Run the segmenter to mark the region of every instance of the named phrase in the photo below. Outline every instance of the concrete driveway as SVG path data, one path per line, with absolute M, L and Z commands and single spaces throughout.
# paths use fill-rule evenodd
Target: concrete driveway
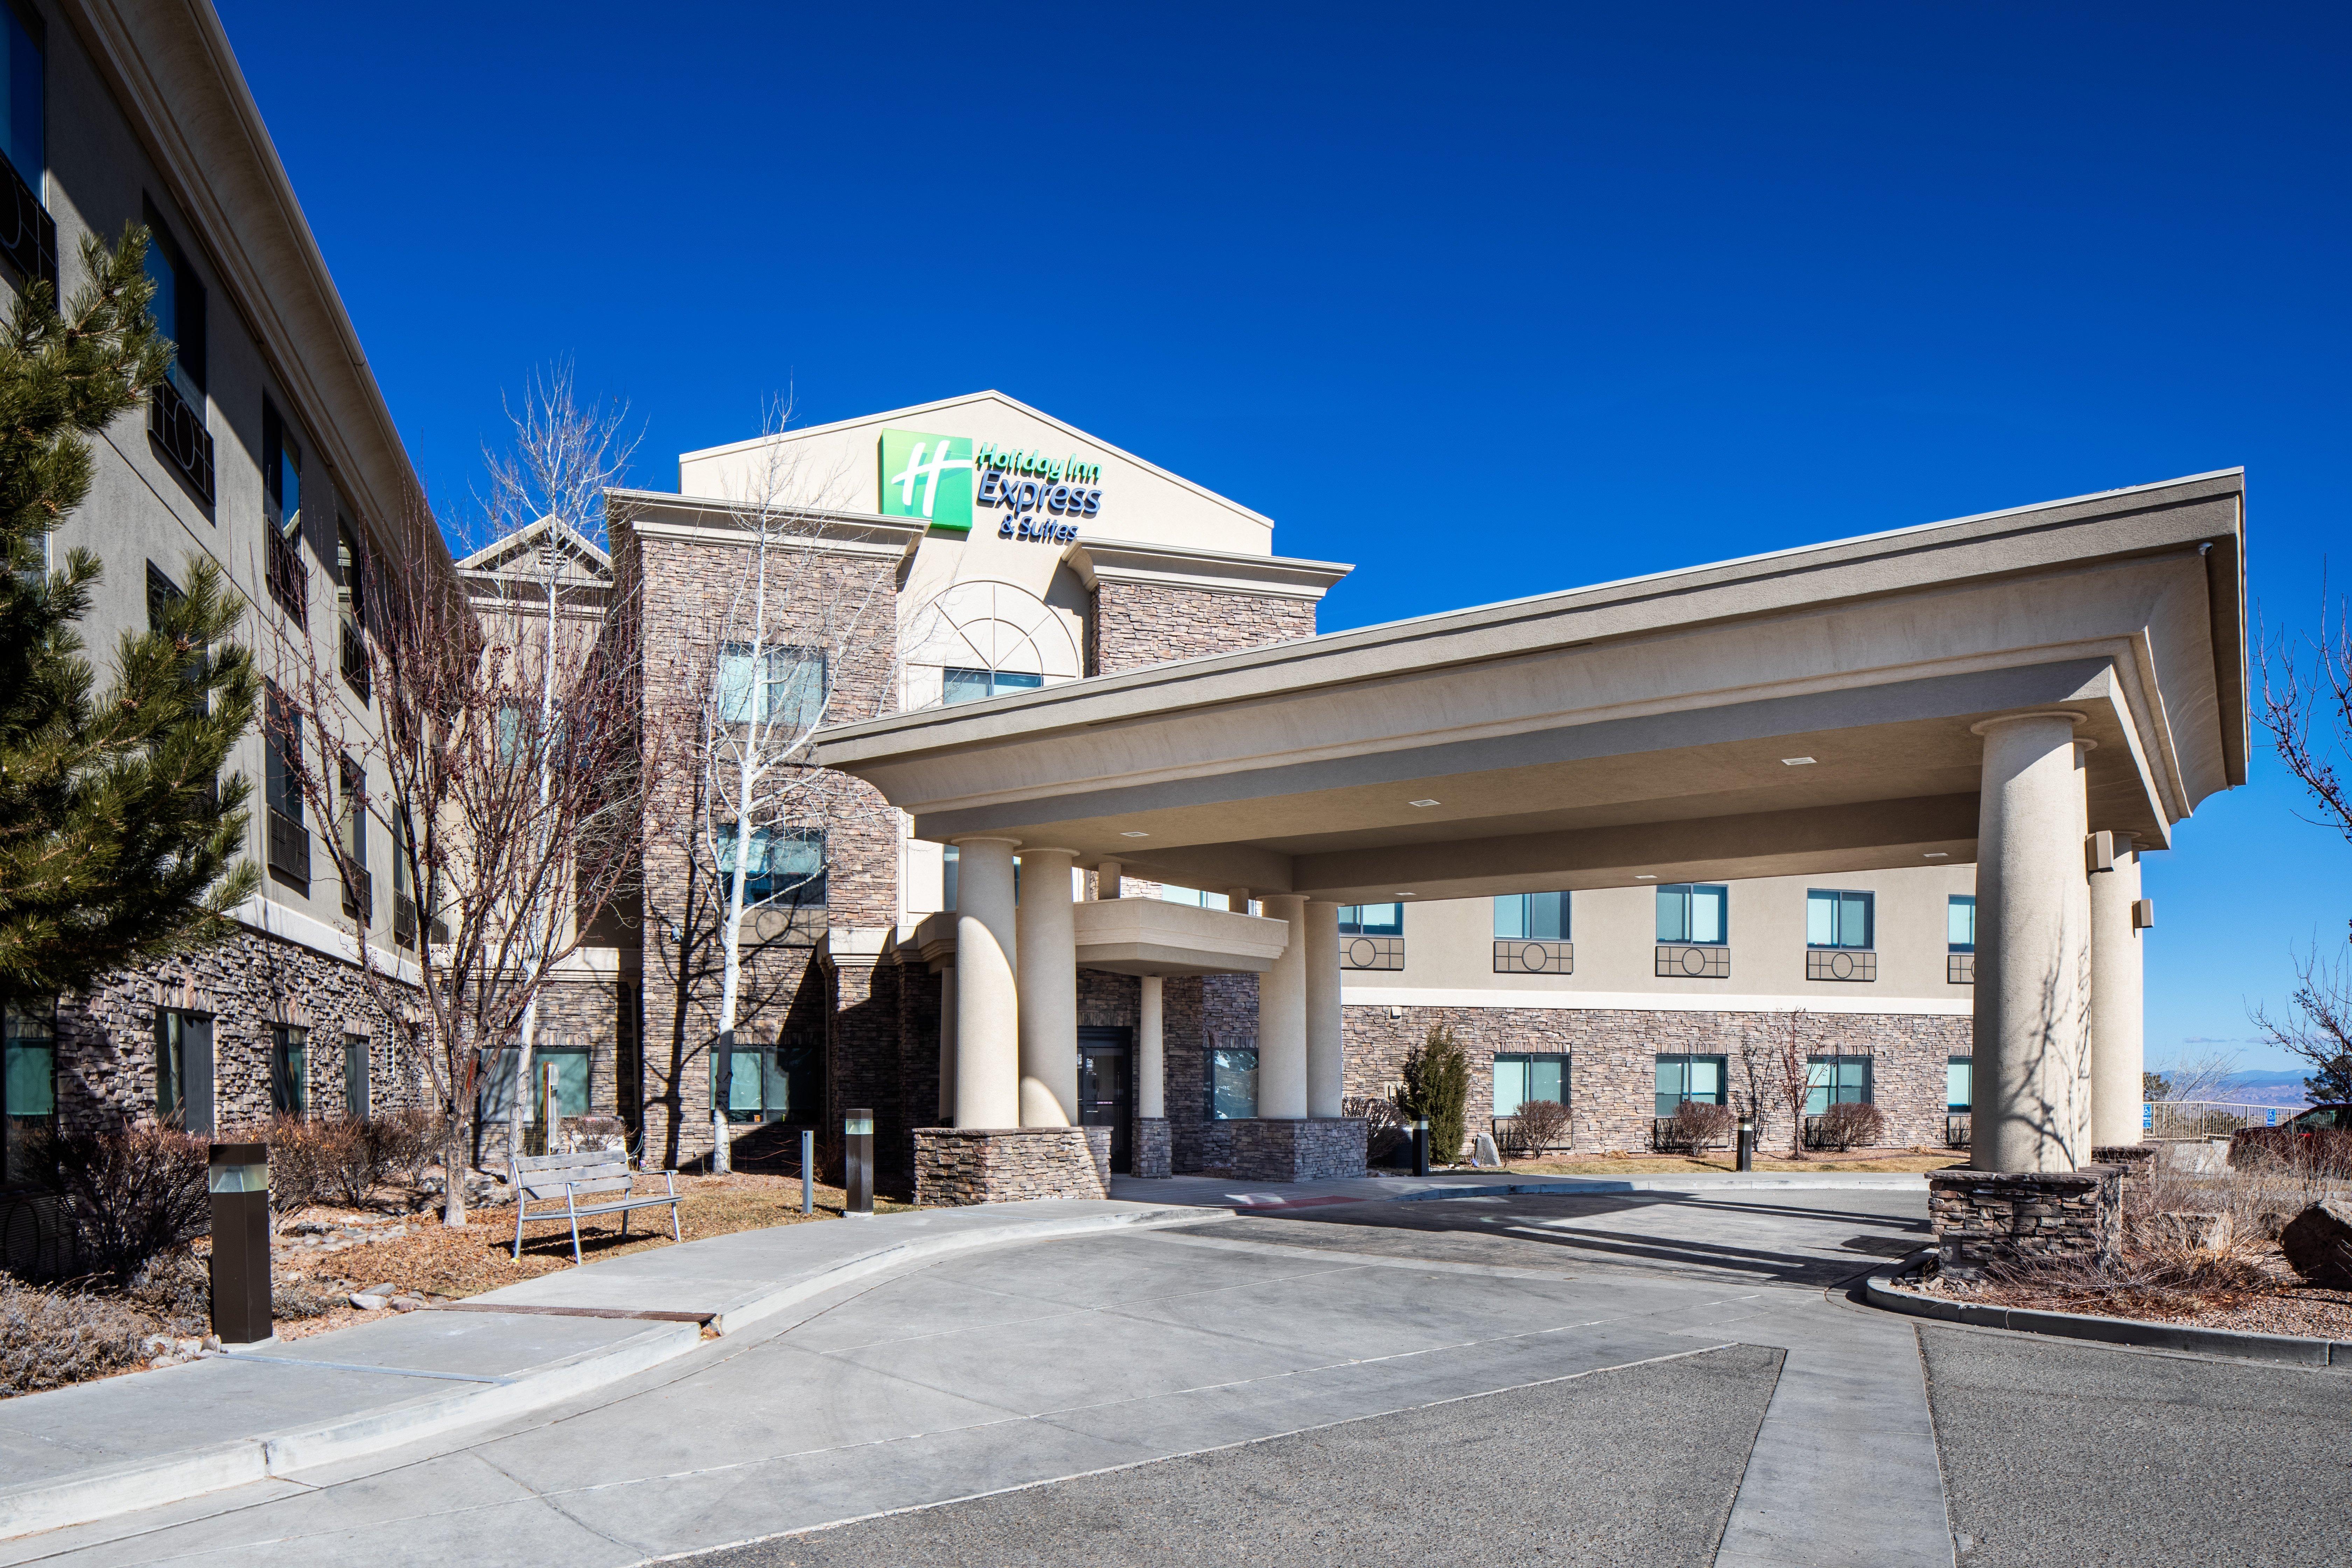
M 2246 1484 L 2286 1488 L 2307 1519 L 2345 1518 L 2352 1495 L 2340 1448 L 2352 1379 L 1927 1327 L 1853 1304 L 1843 1283 L 1916 1243 L 1925 1206 L 1918 1193 L 1774 1190 L 1335 1203 L 964 1254 L 846 1288 L 576 1404 L 512 1424 L 0 1547 L 0 1563 L 622 1564 L 708 1551 L 711 1563 L 1423 1562 L 1933 1565 L 1997 1563 L 2340 1562 L 2320 1531 L 2249 1554 L 2244 1518 L 2173 1521 L 2086 1479 L 2116 1468 L 2117 1437 L 2221 1416 L 2250 1437 Z M 2198 1448 L 2202 1485 L 2231 1467 L 2235 1438 Z

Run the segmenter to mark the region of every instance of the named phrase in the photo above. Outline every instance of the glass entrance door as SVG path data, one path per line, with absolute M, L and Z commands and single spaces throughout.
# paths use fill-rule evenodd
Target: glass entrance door
M 1108 1127 L 1110 1131 L 1111 1163 L 1114 1173 L 1132 1173 L 1131 1143 L 1135 1106 L 1131 1046 L 1127 1028 L 1089 1027 L 1079 1030 L 1078 1119 L 1081 1125 Z

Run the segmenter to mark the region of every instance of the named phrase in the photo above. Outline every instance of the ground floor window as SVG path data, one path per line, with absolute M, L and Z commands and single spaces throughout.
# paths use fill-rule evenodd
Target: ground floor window
M 1496 1054 L 1493 1066 L 1493 1116 L 1499 1118 L 1517 1115 L 1524 1103 L 1532 1100 L 1555 1101 L 1563 1105 L 1568 1104 L 1569 1080 L 1568 1057 L 1556 1054 Z
M 1216 1120 L 1255 1119 L 1257 1114 L 1257 1086 L 1258 1051 L 1254 1047 L 1220 1047 L 1211 1051 L 1211 1116 Z
M 370 1041 L 366 1036 L 347 1033 L 343 1037 L 344 1103 L 346 1116 L 365 1121 L 371 1114 L 369 1056 Z
M 214 1128 L 212 1037 L 212 1019 L 203 1015 L 159 1008 L 154 1020 L 157 1116 L 174 1122 L 191 1133 L 208 1135 Z
M 1948 1112 L 1963 1113 L 1971 1110 L 1972 1095 L 1972 1058 L 1966 1057 L 1954 1057 L 1948 1059 L 1947 1079 Z
M 1660 1055 L 1655 1059 L 1655 1114 L 1660 1118 L 1672 1118 L 1682 1102 L 1691 1100 L 1723 1105 L 1726 1081 L 1726 1058 L 1720 1056 Z
M 307 1027 L 281 1024 L 273 1026 L 270 1069 L 270 1093 L 275 1114 L 301 1119 L 309 1114 L 307 1067 Z
M 1804 1113 L 1809 1116 L 1823 1115 L 1832 1103 L 1870 1103 L 1872 1093 L 1869 1057 L 1812 1057 L 1808 1063 L 1808 1092 Z
M 590 1102 L 590 1050 L 586 1046 L 557 1045 L 540 1047 L 534 1054 L 542 1085 L 549 1068 L 552 1068 L 555 1076 L 555 1115 L 560 1119 L 587 1115 Z
M 5 1135 L 5 1152 L 0 1152 L 0 1173 L 9 1182 L 32 1180 L 30 1144 L 33 1139 L 56 1126 L 56 1056 L 54 1001 L 8 1002 L 0 1012 L 0 1135 Z

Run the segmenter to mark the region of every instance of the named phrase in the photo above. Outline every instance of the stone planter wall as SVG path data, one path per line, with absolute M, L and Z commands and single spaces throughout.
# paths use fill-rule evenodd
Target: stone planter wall
M 1299 1120 L 1234 1120 L 1223 1124 L 1232 1133 L 1232 1167 L 1235 1179 L 1263 1182 L 1290 1182 L 1360 1177 L 1366 1174 L 1365 1151 L 1368 1123 L 1360 1118 L 1317 1118 Z
M 946 1206 L 1047 1198 L 1102 1198 L 1108 1195 L 1109 1128 L 1068 1127 L 1024 1129 L 919 1128 L 913 1130 L 916 1201 L 918 1205 Z
M 2121 1171 L 2115 1166 L 2089 1165 L 2074 1172 L 1998 1173 L 1957 1169 L 1929 1173 L 1929 1207 L 1937 1242 L 1939 1273 L 1957 1279 L 1981 1279 L 1988 1266 L 2060 1260 L 2098 1261 L 2114 1258 L 2121 1242 Z

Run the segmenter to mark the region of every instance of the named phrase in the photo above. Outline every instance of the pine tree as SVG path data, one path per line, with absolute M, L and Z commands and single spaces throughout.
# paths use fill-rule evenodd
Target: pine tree
M 107 970 L 184 951 L 229 933 L 228 911 L 258 885 L 254 867 L 238 861 L 248 821 L 247 780 L 219 773 L 254 715 L 257 685 L 249 651 L 225 642 L 242 615 L 241 604 L 209 557 L 191 557 L 181 593 L 156 597 L 150 629 L 119 639 L 113 682 L 100 693 L 78 629 L 103 571 L 95 554 L 77 547 L 56 570 L 46 569 L 46 539 L 87 496 L 93 472 L 89 437 L 142 404 L 169 367 L 173 351 L 147 314 L 146 231 L 131 225 L 112 249 L 88 237 L 80 251 L 88 281 L 58 313 L 52 286 L 37 279 L 17 298 L 0 343 L 0 985 L 34 994 L 84 986 Z

